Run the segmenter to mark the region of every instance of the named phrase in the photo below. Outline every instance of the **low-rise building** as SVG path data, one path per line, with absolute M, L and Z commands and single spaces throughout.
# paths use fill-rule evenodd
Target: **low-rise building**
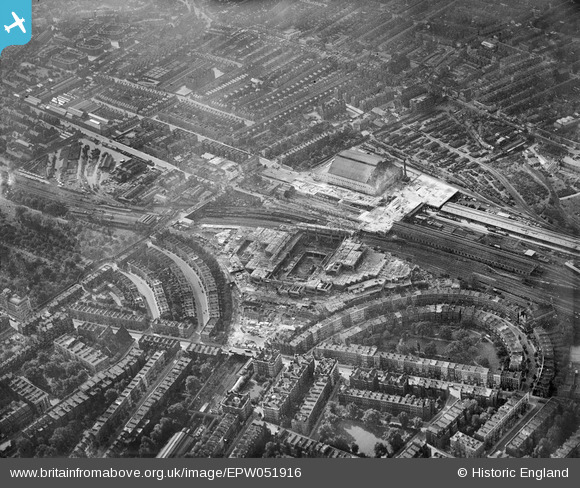
M 577 457 L 580 450 L 580 429 L 578 429 L 565 441 L 563 445 L 558 448 L 551 456 L 553 458 L 564 458 Z
M 342 386 L 338 396 L 339 401 L 343 406 L 352 403 L 364 409 L 372 408 L 384 412 L 389 412 L 395 416 L 404 411 L 411 417 L 419 417 L 424 420 L 430 420 L 435 411 L 434 402 L 430 399 L 417 398 L 409 395 L 404 396 L 387 394 L 385 393 L 354 389 Z
M 129 312 L 112 308 L 104 308 L 81 303 L 76 303 L 69 307 L 69 312 L 74 319 L 106 325 L 110 325 L 118 327 L 124 326 L 128 329 L 139 330 L 145 330 L 148 326 L 148 320 L 145 315 L 135 312 Z
M 265 396 L 262 405 L 264 413 L 264 420 L 274 423 L 280 423 L 282 416 L 287 414 L 291 405 L 297 401 L 305 393 L 307 383 L 313 378 L 315 362 L 313 357 L 296 355 L 288 366 L 283 369 L 275 382 Z
M 265 425 L 257 421 L 253 421 L 243 434 L 236 444 L 229 457 L 232 458 L 247 458 L 256 457 L 256 455 L 261 453 L 269 436 L 269 432 Z
M 170 335 L 170 336 L 187 338 L 191 336 L 195 330 L 196 326 L 193 321 L 188 321 L 184 322 L 180 321 L 175 321 L 163 319 L 156 319 L 151 324 L 154 332 L 159 334 Z
M 505 404 L 501 406 L 495 414 L 475 433 L 474 437 L 483 442 L 487 446 L 498 440 L 507 429 L 512 426 L 518 415 L 525 410 L 529 401 L 530 392 L 523 394 L 518 392 L 511 396 Z
M 476 400 L 458 400 L 446 410 L 427 428 L 426 437 L 428 443 L 440 449 L 444 448 L 449 444 L 450 439 L 461 427 L 467 423 L 468 418 L 477 406 Z
M 465 458 L 477 458 L 482 457 L 485 447 L 483 442 L 461 432 L 457 432 L 450 438 L 450 449 L 454 456 Z
M 103 370 L 109 366 L 109 357 L 104 354 L 99 350 L 87 345 L 79 339 L 79 338 L 69 334 L 65 334 L 55 339 L 54 343 L 55 349 L 63 354 L 67 357 L 78 360 L 81 364 L 94 373 Z
M 290 455 L 294 457 L 323 458 L 355 458 L 357 456 L 335 448 L 323 443 L 314 440 L 310 438 L 294 432 L 283 429 L 278 433 L 278 439 L 288 447 L 290 451 Z
M 206 345 L 201 343 L 192 343 L 187 346 L 186 352 L 189 356 L 195 359 L 199 359 L 218 358 L 222 356 L 223 352 L 222 348 L 215 346 Z
M 298 411 L 293 419 L 291 424 L 293 430 L 307 436 L 309 435 L 315 422 L 324 408 L 327 399 L 332 391 L 331 381 L 330 377 L 320 377 L 309 390 L 306 396 L 300 405 Z
M 162 337 L 148 334 L 143 334 L 139 341 L 139 347 L 143 350 L 147 351 L 154 350 L 162 350 L 167 352 L 171 356 L 175 355 L 181 348 L 180 340 L 166 337 Z
M 26 378 L 22 376 L 14 376 L 10 375 L 6 377 L 8 387 L 18 399 L 24 401 L 34 407 L 35 411 L 38 413 L 44 413 L 50 406 L 50 401 L 49 394 L 44 391 L 33 384 Z
M 27 403 L 19 400 L 10 402 L 6 407 L 0 409 L 0 433 L 7 435 L 18 431 L 23 426 L 30 422 L 34 415 L 34 409 Z
M 554 398 L 550 398 L 547 403 L 542 406 L 533 416 L 518 432 L 510 441 L 506 446 L 506 451 L 510 456 L 517 457 L 522 457 L 530 454 L 539 441 L 546 433 L 554 421 L 560 406 L 558 400 Z
M 314 353 L 316 357 L 323 357 L 337 359 L 340 363 L 356 365 L 366 367 L 370 367 L 374 365 L 374 357 L 377 352 L 376 346 L 365 346 L 354 344 L 347 345 L 343 344 L 322 343 L 315 348 Z

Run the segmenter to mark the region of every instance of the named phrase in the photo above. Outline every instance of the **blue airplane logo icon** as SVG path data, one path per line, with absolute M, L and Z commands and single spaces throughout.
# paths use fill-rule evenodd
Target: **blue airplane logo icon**
M 23 19 L 19 18 L 15 12 L 12 12 L 12 16 L 14 17 L 14 23 L 8 26 L 4 24 L 4 27 L 7 33 L 10 33 L 11 29 L 16 28 L 14 27 L 19 27 L 23 33 L 26 33 L 26 31 L 23 24 L 25 21 L 24 17 Z
M 0 0 L 0 23 L 4 28 L 0 30 L 0 54 L 5 47 L 15 45 L 22 45 L 27 44 L 31 39 L 32 29 L 32 0 Z

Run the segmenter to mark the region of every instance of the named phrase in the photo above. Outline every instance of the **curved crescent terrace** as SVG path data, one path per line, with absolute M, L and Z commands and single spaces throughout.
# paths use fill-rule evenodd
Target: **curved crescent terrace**
M 509 359 L 503 371 L 492 371 L 486 367 L 470 365 L 475 375 L 458 379 L 505 388 L 519 388 L 526 385 L 522 370 L 530 376 L 536 376 L 535 368 L 527 370 L 536 350 L 542 355 L 550 353 L 551 345 L 548 338 L 544 345 L 537 344 L 527 335 L 525 314 L 522 309 L 504 300 L 479 292 L 455 289 L 420 290 L 409 295 L 396 295 L 364 303 L 347 309 L 321 321 L 312 324 L 293 336 L 285 332 L 273 339 L 272 344 L 286 354 L 305 353 L 313 349 L 322 356 L 335 358 L 344 363 L 358 365 L 366 363 L 370 366 L 381 367 L 381 358 L 386 356 L 375 348 L 360 348 L 364 338 L 397 326 L 403 330 L 409 330 L 414 323 L 423 322 L 476 329 L 496 339 L 507 351 Z M 399 361 L 415 362 L 417 368 L 442 369 L 462 366 L 445 361 L 400 355 Z M 542 381 L 550 380 L 548 371 L 543 371 Z

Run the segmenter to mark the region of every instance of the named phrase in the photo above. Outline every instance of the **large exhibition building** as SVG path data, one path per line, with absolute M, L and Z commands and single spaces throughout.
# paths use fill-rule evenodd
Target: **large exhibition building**
M 400 178 L 402 174 L 402 169 L 398 167 L 378 156 L 351 149 L 343 151 L 336 155 L 323 177 L 328 183 L 371 195 L 378 195 Z

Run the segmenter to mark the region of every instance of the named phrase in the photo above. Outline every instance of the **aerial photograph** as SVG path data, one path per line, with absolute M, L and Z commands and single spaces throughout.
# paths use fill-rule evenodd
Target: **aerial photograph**
M 29 43 L 5 47 L 0 56 L 0 458 L 578 458 L 580 448 L 580 0 L 32 0 L 32 18 L 15 8 L 0 8 L 3 40 L 31 34 Z

